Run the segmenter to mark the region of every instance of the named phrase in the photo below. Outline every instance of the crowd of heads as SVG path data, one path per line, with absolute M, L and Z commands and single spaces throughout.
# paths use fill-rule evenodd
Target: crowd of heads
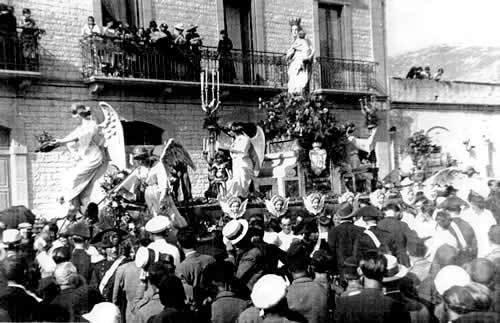
M 0 320 L 18 321 L 167 322 L 262 322 L 276 318 L 299 322 L 348 322 L 369 319 L 403 322 L 465 321 L 474 318 L 484 322 L 494 322 L 499 319 L 500 231 L 499 219 L 500 191 L 496 182 L 490 182 L 490 196 L 484 197 L 472 191 L 465 199 L 452 187 L 440 188 L 432 194 L 418 184 L 404 181 L 402 186 L 384 185 L 370 195 L 346 193 L 339 198 L 338 204 L 327 204 L 322 194 L 311 194 L 307 207 L 288 208 L 288 201 L 278 195 L 269 200 L 274 206 L 268 208 L 272 213 L 248 211 L 238 218 L 223 216 L 221 222 L 202 214 L 185 227 L 176 227 L 170 215 L 156 215 L 145 223 L 136 220 L 134 230 L 116 227 L 102 229 L 90 211 L 70 221 L 62 218 L 47 222 L 4 223 L 1 230 L 0 301 Z M 22 298 L 22 306 L 14 301 Z
M 420 66 L 413 66 L 409 71 L 406 76 L 407 79 L 431 80 L 439 81 L 443 79 L 444 69 L 442 68 L 438 68 L 437 72 L 434 74 L 432 74 L 430 66 L 427 66 L 424 68 Z

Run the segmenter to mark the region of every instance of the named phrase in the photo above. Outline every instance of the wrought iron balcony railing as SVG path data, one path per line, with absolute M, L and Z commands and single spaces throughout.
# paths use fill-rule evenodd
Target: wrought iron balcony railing
M 201 47 L 197 52 L 170 45 L 158 45 L 142 44 L 138 42 L 100 36 L 91 36 L 81 41 L 82 57 L 82 72 L 85 79 L 93 77 L 114 77 L 157 80 L 198 82 L 202 69 L 219 70 L 221 83 L 252 86 L 261 86 L 285 89 L 288 81 L 287 70 L 287 62 L 283 53 L 233 50 L 225 53 L 219 53 L 215 47 Z M 315 90 L 336 90 L 350 92 L 368 92 L 376 88 L 375 73 L 376 64 L 372 62 L 324 57 L 318 57 L 313 64 L 311 88 Z
M 226 53 L 218 53 L 217 49 L 212 47 L 202 47 L 195 52 L 176 46 L 153 46 L 120 40 L 106 38 L 99 36 L 94 36 L 81 41 L 83 63 L 82 70 L 85 79 L 95 76 L 122 77 L 176 81 L 187 81 L 198 82 L 200 78 L 200 72 L 205 69 L 212 70 L 220 70 L 220 83 L 255 86 L 286 87 L 286 64 L 283 54 L 266 52 L 244 52 L 236 49 Z
M 36 28 L 18 28 L 18 31 L 9 33 L 5 32 L 0 32 L 0 70 L 18 71 L 39 72 L 39 46 L 38 42 L 39 36 L 43 31 Z
M 333 90 L 337 90 L 351 92 L 369 92 L 376 89 L 376 81 L 375 77 L 376 67 L 376 63 L 365 61 L 324 57 L 318 57 L 313 66 L 313 76 L 312 80 L 314 89 Z

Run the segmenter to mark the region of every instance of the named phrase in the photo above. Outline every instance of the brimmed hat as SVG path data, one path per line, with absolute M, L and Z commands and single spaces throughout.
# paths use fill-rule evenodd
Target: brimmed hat
M 171 262 L 173 265 L 173 259 L 171 255 L 159 253 L 159 252 L 153 249 L 145 247 L 140 247 L 136 253 L 135 260 L 134 260 L 137 267 L 146 270 L 154 263 L 163 260 Z
M 414 184 L 414 181 L 412 180 L 408 177 L 407 177 L 401 181 L 400 184 L 401 187 L 406 187 L 410 186 Z
M 245 236 L 247 234 L 249 225 L 247 221 L 243 219 L 240 219 L 236 220 L 232 220 L 227 223 L 223 228 L 222 232 L 224 237 L 232 244 L 236 244 L 242 240 Z
M 192 24 L 190 24 L 185 30 L 188 32 L 196 30 L 198 27 L 198 25 Z
M 120 241 L 122 241 L 124 237 L 128 235 L 129 234 L 125 231 L 120 229 L 114 228 L 110 228 L 112 229 L 107 229 L 102 231 L 98 233 L 92 238 L 91 243 L 94 244 L 100 244 L 100 247 L 107 248 L 112 246 L 110 239 L 111 235 L 116 234 L 118 237 Z
M 165 216 L 159 215 L 154 217 L 146 223 L 145 228 L 145 230 L 149 232 L 154 234 L 163 232 L 164 231 L 171 228 L 172 224 L 171 219 Z
M 29 230 L 33 228 L 33 225 L 27 222 L 23 222 L 19 224 L 18 225 L 18 229 L 21 230 Z
M 366 206 L 361 208 L 356 211 L 354 216 L 358 218 L 362 218 L 364 221 L 373 220 L 377 220 L 382 217 L 381 216 L 380 212 L 376 207 L 372 206 Z
M 15 229 L 7 229 L 3 231 L 2 236 L 2 242 L 6 245 L 19 243 L 22 239 L 22 236 L 19 230 Z
M 134 148 L 134 150 L 132 154 L 134 160 L 140 160 L 147 159 L 150 155 L 150 154 L 149 150 L 144 147 L 141 146 L 139 147 Z
M 468 200 L 471 204 L 482 205 L 484 208 L 484 206 L 486 202 L 485 198 L 478 193 L 474 191 L 471 190 L 468 196 Z
M 181 23 L 177 23 L 179 24 L 174 25 L 174 28 L 180 31 L 184 31 L 185 28 L 183 24 Z
M 385 273 L 384 274 L 383 282 L 390 282 L 395 281 L 401 279 L 407 275 L 408 273 L 408 268 L 398 263 L 397 258 L 391 255 L 386 254 L 384 255 L 387 260 L 387 268 Z
M 450 196 L 445 199 L 442 203 L 438 204 L 438 209 L 443 209 L 449 211 L 460 211 L 462 207 L 462 206 L 466 206 L 467 204 L 465 201 L 458 197 L 454 196 Z
M 115 304 L 108 302 L 103 302 L 95 305 L 90 312 L 82 315 L 82 317 L 91 323 L 116 323 L 121 322 L 121 314 L 119 308 Z
M 89 226 L 85 223 L 81 221 L 76 222 L 76 223 L 71 225 L 68 229 L 68 234 L 73 236 L 77 236 L 82 238 L 85 239 L 89 239 L 90 237 L 90 231 Z
M 268 309 L 276 305 L 285 297 L 286 293 L 287 285 L 284 279 L 277 275 L 269 274 L 261 277 L 255 284 L 252 291 L 251 296 L 252 301 L 255 307 L 263 310 Z
M 442 268 L 437 274 L 434 280 L 435 287 L 437 292 L 442 295 L 449 289 L 453 286 L 465 286 L 471 282 L 470 275 L 462 268 L 458 266 L 454 265 L 449 265 Z
M 338 209 L 336 213 L 339 219 L 339 220 L 343 220 L 350 219 L 354 216 L 353 208 L 351 204 L 346 202 L 340 204 Z

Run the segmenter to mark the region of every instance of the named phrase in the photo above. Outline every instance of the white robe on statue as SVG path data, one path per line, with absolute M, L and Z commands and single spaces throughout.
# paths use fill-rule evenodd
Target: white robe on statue
M 232 160 L 232 177 L 227 184 L 227 194 L 231 196 L 247 197 L 250 185 L 254 178 L 254 166 L 250 154 L 250 150 L 252 147 L 251 139 L 246 135 L 243 134 L 236 136 L 230 148 L 230 153 Z
M 107 167 L 107 161 L 102 147 L 104 140 L 95 121 L 93 120 L 82 119 L 82 123 L 69 136 L 78 138 L 78 140 L 67 145 L 69 150 L 73 155 L 76 160 L 76 165 L 68 173 L 68 188 L 65 197 L 65 201 L 71 201 L 76 198 L 79 198 L 84 207 L 88 200 L 92 191 L 95 181 L 100 175 L 104 173 Z

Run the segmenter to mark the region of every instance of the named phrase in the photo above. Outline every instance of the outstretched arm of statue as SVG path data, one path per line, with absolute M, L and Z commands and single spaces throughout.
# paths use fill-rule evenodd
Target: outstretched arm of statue
M 61 139 L 57 139 L 54 141 L 58 144 L 65 144 L 73 142 L 77 142 L 79 139 L 77 135 L 73 132 L 71 133 L 65 137 Z

